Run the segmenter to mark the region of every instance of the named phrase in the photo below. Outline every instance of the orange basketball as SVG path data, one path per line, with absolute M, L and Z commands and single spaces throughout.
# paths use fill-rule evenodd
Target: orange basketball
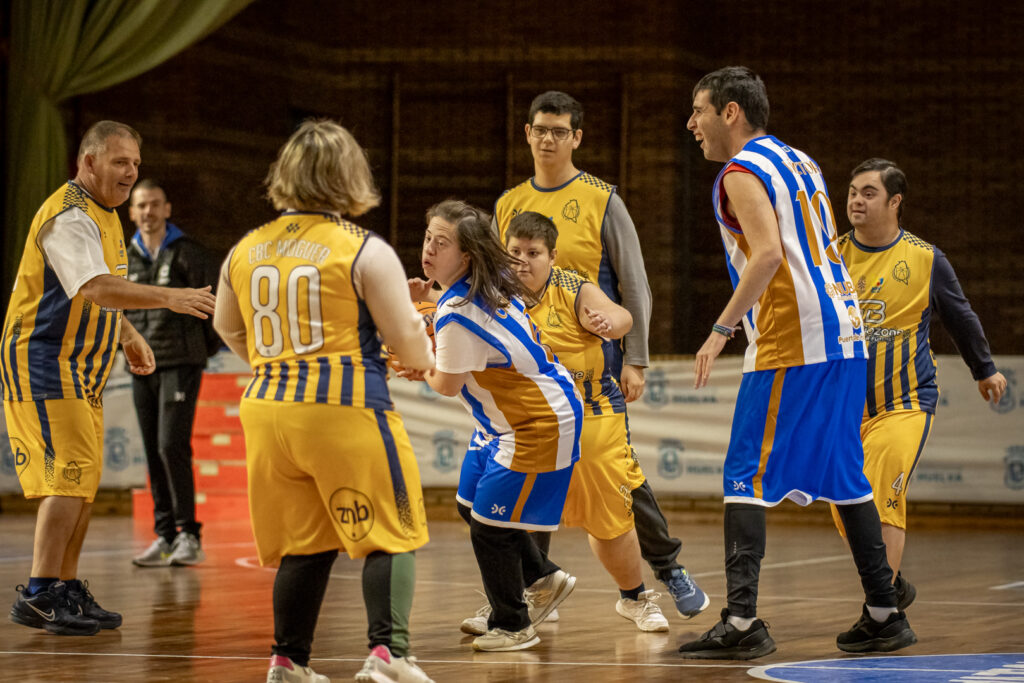
M 434 320 L 437 309 L 436 303 L 429 301 L 419 301 L 414 303 L 415 308 L 423 317 L 426 328 L 426 332 L 431 341 L 432 349 L 436 350 L 436 344 L 434 338 Z

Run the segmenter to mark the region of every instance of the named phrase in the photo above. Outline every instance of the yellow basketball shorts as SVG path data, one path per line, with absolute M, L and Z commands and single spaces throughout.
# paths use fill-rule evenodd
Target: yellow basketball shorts
M 895 411 L 882 413 L 864 420 L 861 427 L 861 434 L 864 450 L 864 472 L 872 487 L 874 500 L 882 523 L 902 529 L 906 529 L 906 499 L 909 482 L 927 442 L 932 425 L 933 415 L 922 411 Z M 846 536 L 834 504 L 831 512 L 838 529 Z
M 573 471 L 563 512 L 563 521 L 566 525 L 581 527 L 594 537 L 603 540 L 616 538 L 634 528 L 631 493 L 635 485 L 640 468 L 627 437 L 625 414 L 596 415 L 584 416 L 580 445 L 581 456 Z M 641 471 L 639 481 L 644 481 Z
M 415 550 L 429 541 L 418 466 L 401 418 L 396 412 L 334 405 L 241 399 L 240 416 L 245 436 L 250 516 L 260 562 L 264 565 L 276 565 L 283 555 L 303 555 L 343 549 L 355 560 L 376 551 L 399 553 Z
M 104 431 L 102 407 L 81 399 L 54 399 L 30 401 L 4 401 L 4 409 L 9 439 L 18 477 L 26 498 L 53 496 L 82 497 L 89 503 L 94 500 L 102 472 Z

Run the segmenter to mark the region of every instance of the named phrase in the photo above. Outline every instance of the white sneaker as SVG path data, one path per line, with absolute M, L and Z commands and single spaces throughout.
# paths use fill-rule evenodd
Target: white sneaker
M 524 597 L 528 605 L 531 625 L 536 626 L 545 621 L 550 613 L 573 591 L 577 578 L 560 569 L 540 579 L 525 590 Z
M 417 665 L 414 657 L 400 657 L 393 655 L 386 646 L 380 645 L 374 647 L 364 663 L 363 667 L 355 676 L 356 681 L 362 683 L 383 683 L 394 681 L 401 683 L 434 683 L 421 668 Z
M 205 553 L 202 549 L 198 537 L 190 533 L 182 531 L 177 536 L 171 548 L 171 553 L 169 559 L 169 564 L 176 566 L 189 566 L 198 564 L 205 560 Z
M 637 601 L 627 598 L 621 598 L 617 601 L 616 608 L 617 613 L 624 617 L 633 621 L 642 632 L 665 632 L 669 630 L 669 624 L 656 601 L 661 595 L 652 590 L 646 590 L 639 594 Z
M 485 604 L 479 608 L 474 616 L 464 619 L 460 626 L 460 630 L 464 633 L 471 635 L 482 635 L 486 633 L 488 629 L 488 620 L 492 610 L 490 604 Z
M 474 649 L 481 651 L 500 652 L 522 650 L 533 646 L 541 641 L 532 625 L 528 625 L 524 630 L 513 632 L 498 628 L 492 629 L 474 639 L 473 644 Z
M 477 610 L 476 614 L 463 620 L 460 626 L 461 632 L 471 635 L 484 635 L 488 629 L 488 620 L 492 610 L 490 604 L 486 604 Z M 528 609 L 531 619 L 531 625 L 538 626 L 540 622 L 533 621 L 537 611 L 532 600 L 530 588 L 524 594 L 524 599 L 527 603 Z M 550 611 L 543 620 L 543 623 L 557 623 L 560 618 L 557 608 Z
M 316 673 L 308 666 L 304 667 L 294 664 L 290 658 L 278 655 L 273 655 L 270 662 L 270 667 L 267 674 L 266 683 L 330 683 L 330 678 Z
M 157 539 L 143 552 L 132 559 L 132 563 L 137 566 L 144 567 L 154 567 L 169 566 L 172 549 L 171 545 L 162 537 L 157 537 Z

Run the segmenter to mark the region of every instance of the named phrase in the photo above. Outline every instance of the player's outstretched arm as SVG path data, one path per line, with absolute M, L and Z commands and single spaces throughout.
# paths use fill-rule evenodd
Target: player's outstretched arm
M 84 284 L 79 290 L 85 298 L 107 308 L 120 309 L 144 309 L 167 308 L 175 312 L 194 316 L 203 319 L 208 318 L 214 311 L 216 300 L 210 285 L 198 289 L 192 288 L 175 288 L 155 286 L 131 282 L 123 278 L 108 274 L 96 276 Z

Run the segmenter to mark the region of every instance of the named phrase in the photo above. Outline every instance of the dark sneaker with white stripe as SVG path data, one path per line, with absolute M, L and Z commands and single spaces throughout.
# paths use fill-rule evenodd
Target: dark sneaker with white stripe
M 748 629 L 741 631 L 727 621 L 729 612 L 727 608 L 721 611 L 721 620 L 711 629 L 702 635 L 698 640 L 686 643 L 679 648 L 679 653 L 683 658 L 748 660 L 770 654 L 776 650 L 776 645 L 767 630 L 768 625 L 760 619 L 755 619 Z
M 905 615 L 902 611 L 891 613 L 884 622 L 875 621 L 870 615 L 865 604 L 860 618 L 849 631 L 839 634 L 836 641 L 839 649 L 845 652 L 857 653 L 868 652 L 889 652 L 909 646 L 917 642 L 916 635 L 911 629 Z
M 67 584 L 67 592 L 70 602 L 78 606 L 81 615 L 96 620 L 99 624 L 101 629 L 116 629 L 122 625 L 122 614 L 106 610 L 99 606 L 94 597 L 88 589 L 88 581 L 71 580 Z
M 15 623 L 35 628 L 40 628 L 57 635 L 95 635 L 101 628 L 96 620 L 79 614 L 78 606 L 69 599 L 66 583 L 58 581 L 46 590 L 31 596 L 27 594 L 25 585 L 19 585 L 16 589 L 19 594 L 10 611 L 10 619 Z

